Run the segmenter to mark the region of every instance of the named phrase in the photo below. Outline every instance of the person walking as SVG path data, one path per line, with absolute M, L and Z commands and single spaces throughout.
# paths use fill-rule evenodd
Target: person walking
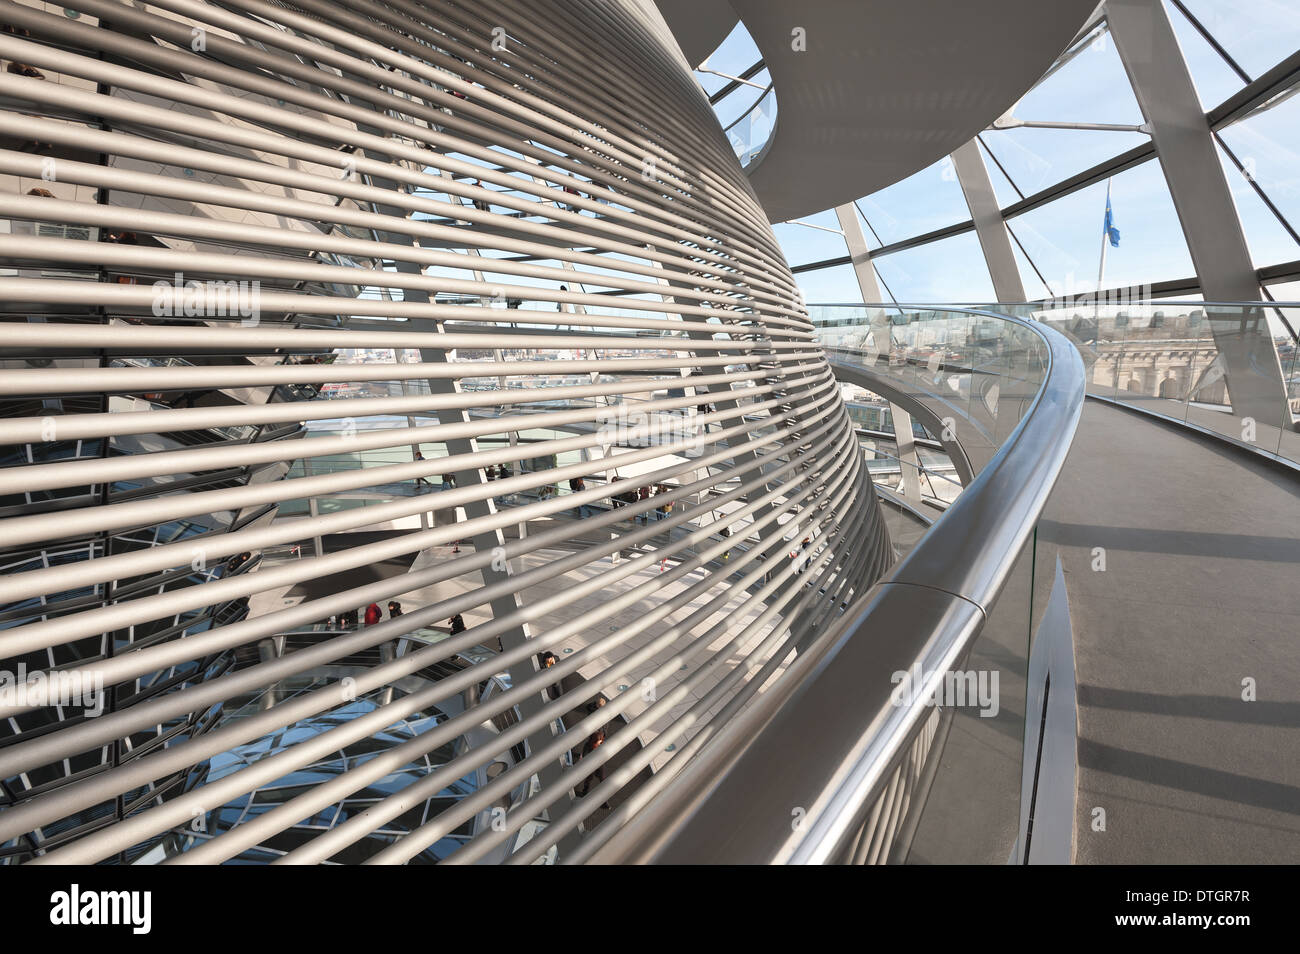
M 587 704 L 586 709 L 587 714 L 591 715 L 597 712 L 607 704 L 607 700 L 605 696 L 601 694 Z M 603 725 L 599 727 L 603 732 L 607 727 Z
M 387 605 L 390 619 L 394 619 L 403 615 L 403 611 L 400 602 L 396 601 L 389 601 Z
M 417 486 L 430 486 L 430 482 L 423 475 L 415 477 L 415 482 Z M 426 459 L 420 450 L 417 449 L 414 455 L 414 461 L 418 462 L 422 462 Z
M 558 659 L 552 651 L 546 651 L 540 656 L 541 668 L 546 669 L 550 669 L 558 664 Z M 558 699 L 562 692 L 562 688 L 561 684 L 557 682 L 547 687 L 546 692 L 547 696 L 552 700 Z
M 569 478 L 569 486 L 570 492 L 575 494 L 586 490 L 585 481 L 582 477 Z M 586 516 L 589 507 L 585 502 L 574 508 L 574 515 L 580 519 Z
M 466 625 L 462 615 L 458 613 L 449 619 L 450 629 L 450 635 L 456 635 L 466 630 Z
M 671 513 L 673 509 L 674 501 L 668 500 L 661 505 L 657 509 L 659 515 L 658 519 L 662 520 L 667 518 Z M 666 485 L 660 485 L 658 493 L 660 495 L 666 494 L 669 489 Z
M 371 603 L 366 608 L 364 618 L 364 622 L 366 626 L 370 626 L 378 624 L 382 618 L 382 612 L 377 603 Z
M 585 797 L 593 785 L 603 783 L 605 779 L 605 763 L 597 767 L 583 781 L 577 793 L 578 797 Z M 606 732 L 602 727 L 589 737 L 583 747 L 581 757 L 583 759 L 592 754 L 606 741 Z M 600 807 L 608 809 L 607 801 Z
M 609 498 L 612 509 L 617 509 L 637 501 L 637 496 L 636 491 L 620 491 L 616 493 L 611 493 Z M 616 484 L 627 479 L 621 476 L 615 476 L 608 486 L 613 490 Z

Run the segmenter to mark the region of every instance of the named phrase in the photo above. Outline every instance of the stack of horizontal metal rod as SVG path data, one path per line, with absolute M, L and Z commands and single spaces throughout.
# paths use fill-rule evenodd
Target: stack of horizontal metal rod
M 16 675 L 0 692 L 0 856 L 12 863 L 418 860 L 579 862 L 592 853 L 882 575 L 892 552 L 849 417 L 774 237 L 704 96 L 651 3 L 642 0 L 227 2 L 82 0 L 74 16 L 3 2 L 0 57 L 31 69 L 0 73 L 0 104 L 24 145 L 0 154 L 0 491 L 0 669 Z M 226 825 L 223 808 L 360 745 L 368 753 L 268 810 Z M 311 829 L 300 825 L 448 745 L 446 760 L 402 787 Z M 295 741 L 227 772 L 228 754 L 281 734 Z M 429 728 L 397 746 L 372 745 L 386 727 L 423 715 Z M 348 614 L 393 599 L 404 611 L 357 628 Z M 104 686 L 101 698 L 53 699 L 55 687 Z M 369 494 L 364 506 L 338 507 L 343 493 Z

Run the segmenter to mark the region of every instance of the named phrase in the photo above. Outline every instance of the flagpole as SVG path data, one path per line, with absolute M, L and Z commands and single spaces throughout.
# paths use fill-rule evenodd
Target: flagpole
M 1095 301 L 1095 317 L 1099 319 L 1099 314 L 1101 297 L 1107 253 L 1107 246 L 1109 242 L 1109 231 L 1107 227 L 1108 222 L 1104 219 L 1099 265 L 1098 278 Z M 1111 184 L 1111 178 L 1107 179 L 1106 207 L 1110 208 Z

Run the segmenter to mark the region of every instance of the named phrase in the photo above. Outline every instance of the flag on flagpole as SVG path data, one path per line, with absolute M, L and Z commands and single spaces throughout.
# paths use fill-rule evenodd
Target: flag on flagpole
M 1120 230 L 1115 226 L 1111 203 L 1109 183 L 1108 182 L 1103 232 L 1112 247 L 1119 247 L 1120 241 Z

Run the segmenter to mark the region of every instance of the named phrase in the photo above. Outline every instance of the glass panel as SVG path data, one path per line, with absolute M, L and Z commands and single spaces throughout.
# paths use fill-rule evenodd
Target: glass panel
M 862 294 L 852 265 L 841 265 L 802 273 L 795 276 L 807 303 L 855 303 L 861 301 Z
M 820 339 L 834 358 L 879 375 L 894 387 L 917 398 L 945 421 L 976 460 L 986 460 L 1014 429 L 1028 409 L 1044 378 L 1044 344 L 1032 328 L 994 316 L 944 308 L 883 307 L 818 305 L 809 308 Z M 883 340 L 886 328 L 889 334 L 888 352 Z
M 766 94 L 763 90 L 772 83 L 768 71 L 764 69 L 750 78 L 749 82 L 756 84 L 758 88 L 744 84 L 714 105 L 715 113 L 724 128 L 730 127 L 734 121 L 754 110 Z
M 1108 289 L 1188 277 L 1195 274 L 1159 162 L 1152 159 L 1111 179 L 1111 200 L 1115 223 L 1121 234 L 1120 247 L 1108 247 L 1103 285 Z M 1010 224 L 1057 296 L 1070 296 L 1096 290 L 1108 183 L 1102 181 L 1011 219 Z
M 1133 132 L 1042 128 L 1012 128 L 985 132 L 984 137 L 988 148 L 998 159 L 1019 188 L 1027 195 L 1031 195 L 1135 147 L 1149 143 L 1149 137 L 1142 133 Z
M 1081 45 L 1073 56 L 1041 80 L 1013 109 L 1016 119 L 1061 122 L 1105 123 L 1138 125 L 1144 121 L 1114 44 L 1108 33 L 1102 32 L 1089 42 Z
M 1300 255 L 1300 247 L 1253 187 L 1247 177 L 1252 172 L 1253 156 L 1250 163 L 1237 156 L 1245 168 L 1244 174 L 1221 147 L 1219 152 L 1224 171 L 1250 251 L 1253 264 L 1258 267 L 1292 261 Z
M 1257 78 L 1291 54 L 1300 46 L 1300 0 L 1259 0 L 1244 4 L 1236 0 L 1183 0 L 1187 8 L 1252 78 Z
M 873 250 L 882 247 L 884 243 L 880 239 L 879 235 L 875 230 L 873 223 L 862 215 L 861 201 L 853 203 L 855 214 L 862 226 L 865 238 L 869 249 Z
M 999 163 L 984 143 L 982 134 L 978 140 L 987 171 L 994 189 L 999 208 L 1004 208 L 1015 203 L 1024 197 L 1022 193 L 1018 191 L 1016 185 L 1007 177 Z
M 747 165 L 763 152 L 775 126 L 777 111 L 775 90 L 769 90 L 746 116 L 727 129 L 728 138 L 742 167 Z
M 1297 429 L 1297 423 L 1300 419 L 1300 346 L 1297 342 L 1297 332 L 1300 328 L 1300 307 L 1285 308 L 1271 308 L 1267 310 L 1270 329 L 1278 355 L 1286 390 L 1287 399 L 1275 447 L 1268 448 L 1290 460 L 1300 462 L 1300 433 Z M 1267 435 L 1261 435 L 1262 443 L 1266 443 Z M 1269 289 L 1275 293 L 1282 289 Z
M 1037 300 L 1051 297 L 1053 293 L 1039 273 L 1021 247 L 1018 241 L 1018 235 L 1014 227 L 1007 225 L 1009 237 L 1021 278 L 1026 300 Z
M 859 204 L 882 242 L 890 244 L 969 219 L 970 215 L 951 158 L 946 157 L 913 175 L 860 200 Z
M 1300 97 L 1292 96 L 1287 99 L 1275 99 L 1271 105 L 1258 109 L 1240 121 L 1221 130 L 1220 135 L 1257 182 L 1294 228 L 1300 229 L 1300 181 L 1295 172 L 1300 166 Z
M 843 236 L 839 231 L 838 219 L 834 211 L 828 209 L 797 220 L 821 227 L 815 228 L 789 222 L 776 224 L 772 227 L 788 262 L 796 264 L 810 263 L 848 255 L 848 250 Z
M 1243 87 L 1243 80 L 1214 49 L 1177 7 L 1165 0 L 1165 7 L 1202 106 L 1207 111 L 1216 106 Z
M 743 22 L 738 22 L 733 29 L 712 54 L 708 57 L 707 66 L 712 70 L 738 76 L 743 71 L 763 58 Z M 710 74 L 695 74 L 703 84 Z M 718 85 L 725 85 L 727 81 L 723 79 Z
M 872 261 L 879 274 L 889 286 L 896 299 L 902 302 L 935 302 L 990 301 L 996 299 L 983 254 L 976 235 L 973 231 L 876 258 Z

